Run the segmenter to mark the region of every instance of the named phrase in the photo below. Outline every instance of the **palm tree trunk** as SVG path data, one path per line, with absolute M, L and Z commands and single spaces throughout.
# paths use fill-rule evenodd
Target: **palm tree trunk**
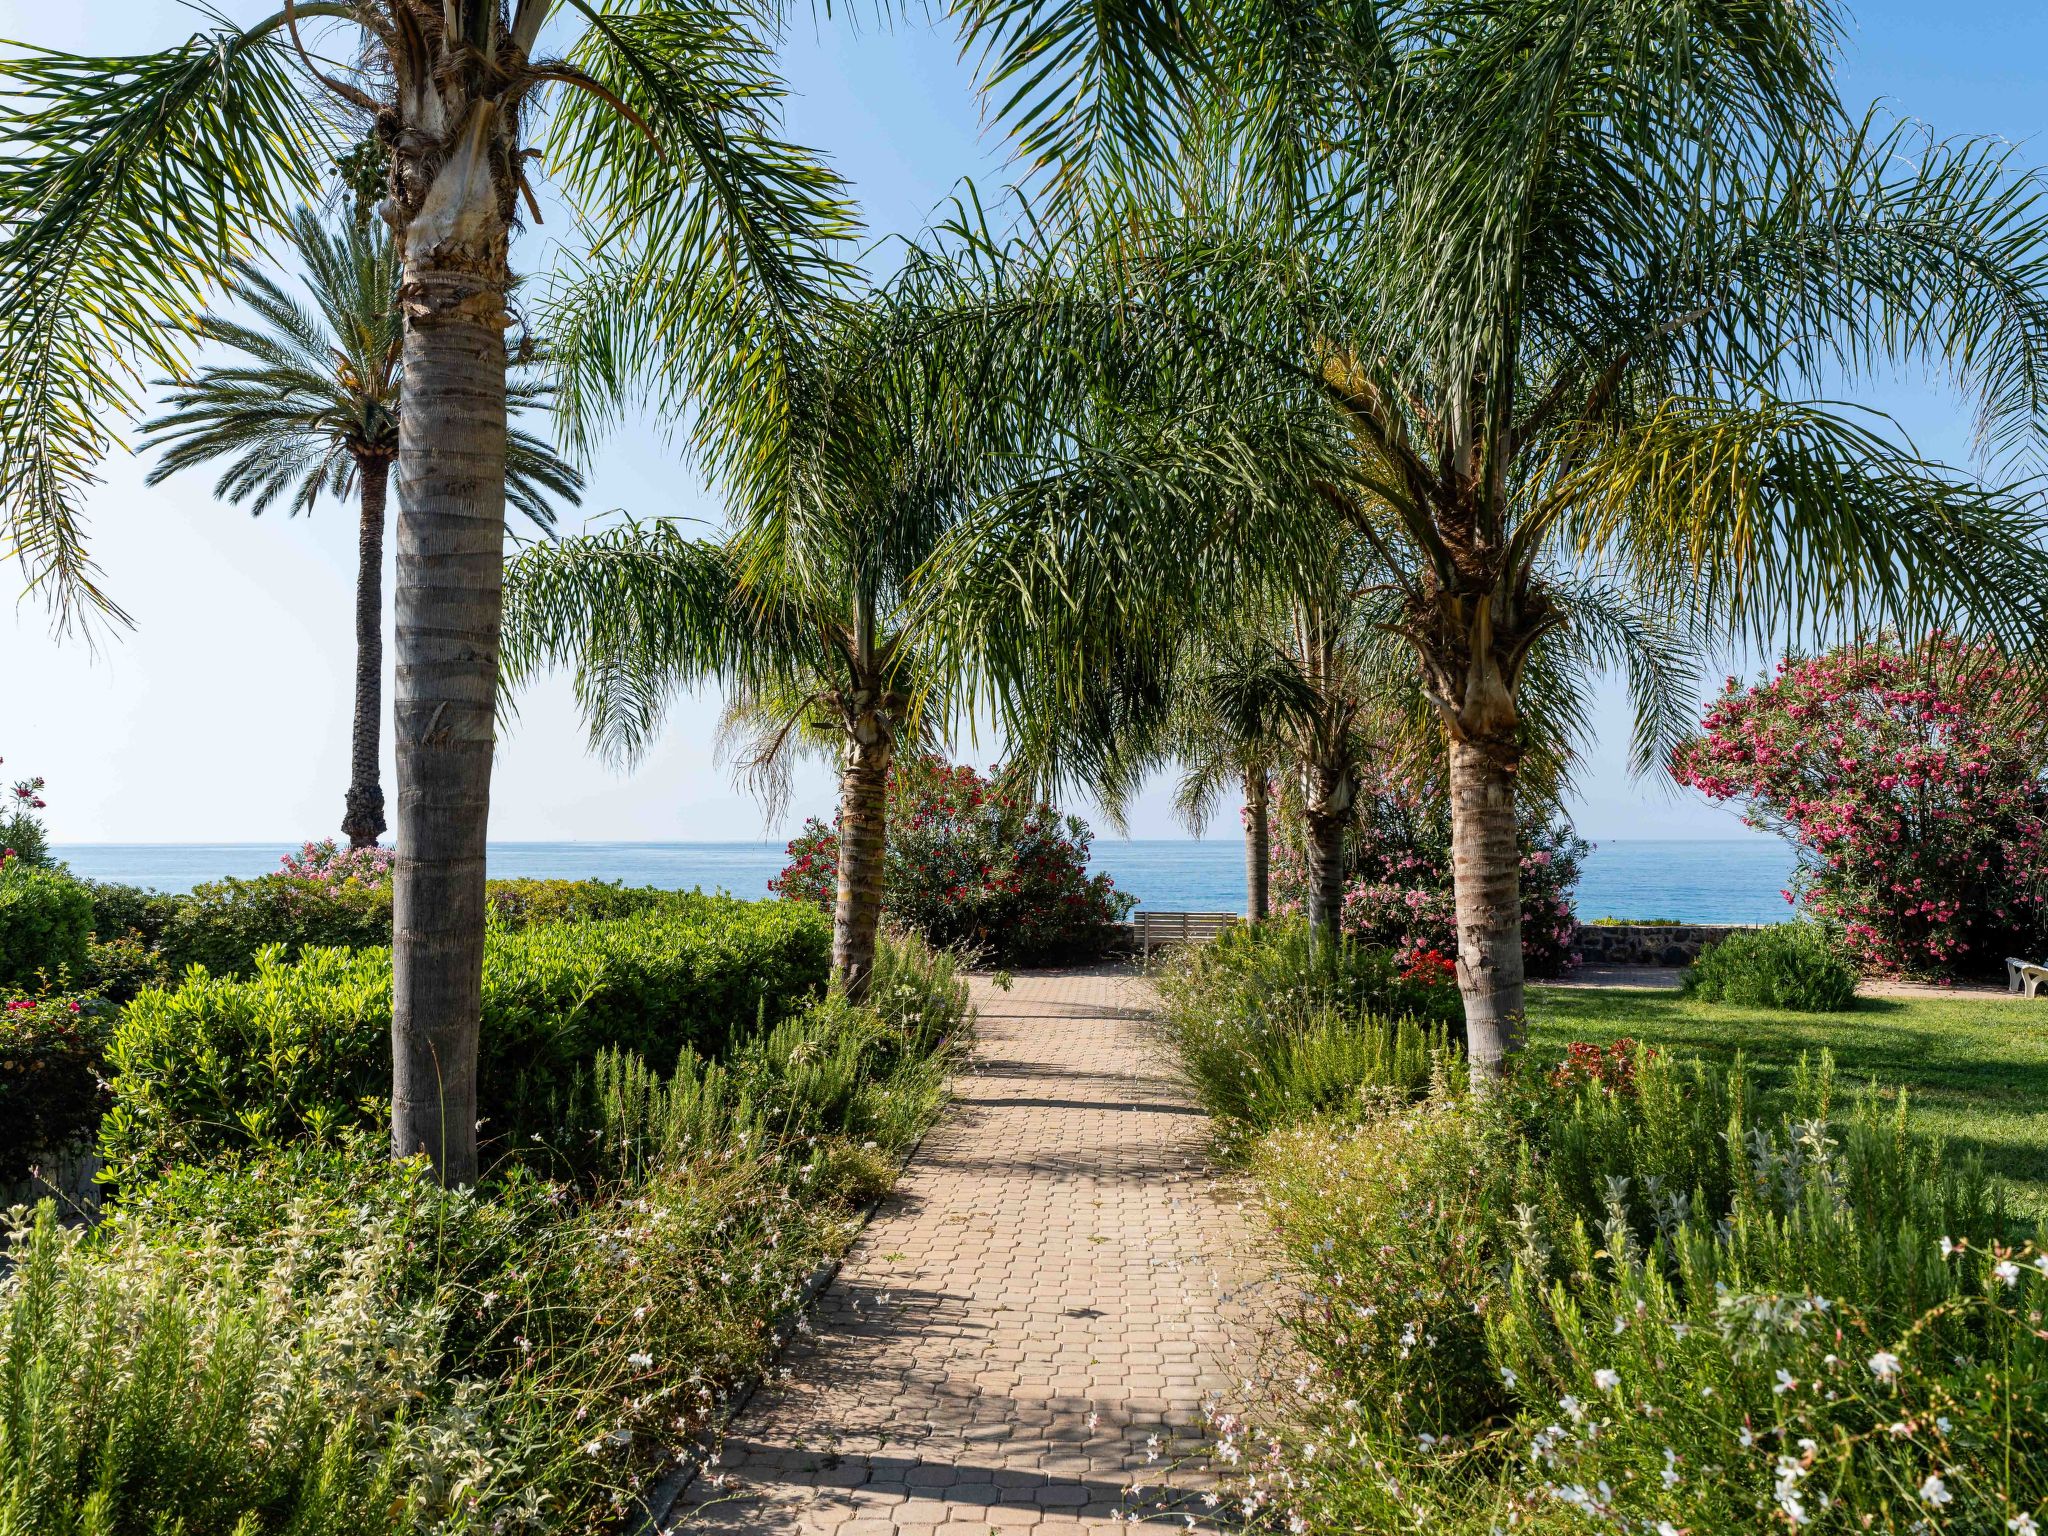
M 1458 954 L 1457 973 L 1465 1011 L 1468 1053 L 1475 1089 L 1505 1077 L 1512 1057 L 1522 1044 L 1525 1003 L 1513 758 L 1506 752 L 1454 738 L 1449 743 L 1453 873 Z
M 472 1184 L 478 1174 L 476 1073 L 485 926 L 485 858 L 502 597 L 505 442 L 505 239 L 503 223 L 471 211 L 446 239 L 429 241 L 416 220 L 408 237 L 400 301 L 407 314 L 400 444 L 394 699 L 398 799 L 393 961 L 393 1149 L 401 1157 L 425 1151 L 445 1185 Z
M 1308 914 L 1311 926 L 1322 936 L 1334 942 L 1340 934 L 1344 874 L 1343 859 L 1344 830 L 1351 811 L 1350 774 L 1348 769 L 1334 772 L 1317 766 L 1310 769 L 1305 816 L 1307 834 Z
M 1254 921 L 1264 921 L 1269 914 L 1270 835 L 1270 801 L 1268 780 L 1264 767 L 1260 766 L 1245 773 L 1245 857 L 1247 888 L 1247 917 Z
M 380 781 L 381 678 L 383 659 L 382 636 L 382 569 L 390 460 L 380 456 L 358 460 L 357 471 L 361 485 L 358 566 L 355 615 L 356 668 L 350 780 L 342 829 L 354 849 L 374 845 L 385 830 L 384 796 Z
M 841 782 L 838 876 L 833 923 L 833 971 L 849 997 L 857 1002 L 867 991 L 877 947 L 886 856 L 886 800 L 891 751 L 888 741 L 871 743 L 850 737 Z

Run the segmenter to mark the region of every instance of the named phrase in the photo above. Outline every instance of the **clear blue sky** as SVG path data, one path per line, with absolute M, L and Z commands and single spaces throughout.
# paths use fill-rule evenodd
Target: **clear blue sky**
M 33 607 L 0 619 L 0 750 L 7 773 L 46 774 L 52 831 L 59 841 L 280 841 L 327 834 L 338 824 L 346 773 L 355 531 L 348 509 L 326 504 L 309 519 L 249 516 L 212 502 L 204 473 L 154 490 L 142 486 L 143 464 L 118 452 L 91 502 L 96 549 L 111 587 L 139 627 L 93 654 L 74 642 L 56 644 Z M 792 137 L 822 149 L 854 184 L 873 231 L 916 230 L 969 175 L 988 193 L 1003 182 L 1004 147 L 988 132 L 951 37 L 909 25 L 884 30 L 800 23 L 786 50 Z M 801 773 L 788 818 L 773 826 L 715 762 L 716 697 L 679 704 L 662 745 L 631 775 L 619 775 L 588 756 L 563 682 L 532 689 L 498 756 L 491 835 L 500 839 L 742 840 L 784 835 L 805 813 L 830 807 L 831 776 L 816 767 Z M 1855 8 L 1843 67 L 1851 99 L 1879 98 L 1947 133 L 1989 133 L 2024 142 L 2035 164 L 2048 108 L 2048 10 L 2036 0 L 1974 0 L 1946 6 L 1872 0 Z M 1579 828 L 1594 839 L 1742 836 L 1731 815 L 1625 773 L 1626 713 L 1607 689 L 1598 712 L 1602 735 L 1582 776 Z M 146 0 L 92 0 L 68 7 L 0 0 L 0 36 L 98 53 L 160 47 L 193 29 L 191 12 Z M 718 507 L 648 429 L 620 435 L 594 465 L 587 510 L 718 518 Z M 1923 448 L 1964 462 L 1968 451 L 1960 410 L 1933 384 L 1904 379 L 1872 402 L 1894 411 Z M 1131 828 L 1136 836 L 1181 836 L 1162 787 L 1142 803 Z M 543 260 L 545 228 L 522 242 L 527 266 Z M 227 11 L 252 18 L 271 5 L 232 0 Z M 992 747 L 963 744 L 962 756 L 985 762 Z

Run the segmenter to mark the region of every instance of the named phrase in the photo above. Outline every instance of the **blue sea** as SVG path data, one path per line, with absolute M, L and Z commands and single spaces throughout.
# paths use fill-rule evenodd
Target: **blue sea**
M 1685 922 L 1772 922 L 1791 915 L 1781 894 L 1794 865 L 1789 847 L 1774 841 L 1620 841 L 1599 844 L 1585 861 L 1577 902 L 1581 918 L 1667 919 Z M 492 876 L 602 879 L 673 888 L 699 887 L 759 898 L 786 860 L 782 843 L 492 843 L 488 864 Z M 1242 848 L 1234 839 L 1121 841 L 1097 837 L 1092 868 L 1106 872 L 1144 905 L 1167 910 L 1236 910 L 1245 897 Z M 271 873 L 294 844 L 61 844 L 53 851 L 81 876 L 181 892 L 210 879 Z

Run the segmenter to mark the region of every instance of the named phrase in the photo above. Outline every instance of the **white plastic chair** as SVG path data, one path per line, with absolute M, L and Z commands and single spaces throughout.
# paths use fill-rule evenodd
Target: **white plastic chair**
M 2005 962 L 2008 974 L 2008 991 L 2030 998 L 2037 997 L 2043 984 L 2048 982 L 2048 967 L 2009 956 Z

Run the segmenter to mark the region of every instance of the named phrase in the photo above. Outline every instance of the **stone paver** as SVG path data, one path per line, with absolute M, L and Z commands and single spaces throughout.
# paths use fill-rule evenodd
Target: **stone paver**
M 1239 1211 L 1213 1188 L 1203 1152 L 1207 1123 L 1173 1079 L 1145 1028 L 1151 993 L 1142 979 L 1107 972 L 1019 976 L 1008 994 L 976 982 L 980 1042 L 973 1067 L 955 1082 L 956 1102 L 854 1247 L 816 1312 L 813 1335 L 790 1355 L 790 1378 L 758 1396 L 733 1427 L 720 1463 L 692 1487 L 674 1523 L 688 1532 L 829 1533 L 833 1536 L 984 1536 L 1032 1528 L 1049 1536 L 1109 1527 L 1113 1512 L 1144 1512 L 1156 1495 L 1134 1502 L 1124 1491 L 1134 1479 L 1152 1484 L 1199 1427 L 1205 1393 L 1224 1390 L 1252 1333 L 1234 1256 L 1247 1252 Z M 1161 1438 L 1162 1462 L 1149 1463 L 1147 1439 Z

